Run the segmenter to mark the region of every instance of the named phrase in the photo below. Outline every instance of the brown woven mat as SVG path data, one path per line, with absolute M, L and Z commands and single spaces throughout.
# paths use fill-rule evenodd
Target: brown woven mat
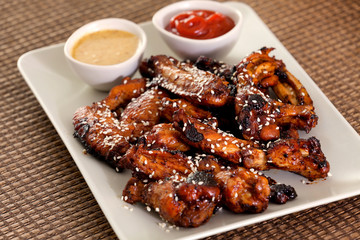
M 29 1 L 21 0 L 12 1 L 0 0 L 0 165 L 0 239 L 47 239 L 51 238 L 66 239 L 115 239 L 116 237 L 59 136 L 17 69 L 16 62 L 20 55 L 30 50 L 65 41 L 72 31 L 91 20 L 108 17 L 122 17 L 138 22 L 148 21 L 156 10 L 172 1 L 156 0 L 121 1 L 109 0 L 96 1 L 36 0 Z M 245 0 L 254 9 L 327 96 L 358 133 L 360 132 L 360 8 L 360 0 L 317 0 L 288 1 L 284 0 Z M 208 239 L 352 239 L 360 238 L 360 196 L 351 198 L 238 229 L 214 236 Z

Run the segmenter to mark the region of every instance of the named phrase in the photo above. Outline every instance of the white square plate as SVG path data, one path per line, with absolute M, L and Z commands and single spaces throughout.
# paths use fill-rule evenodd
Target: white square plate
M 326 180 L 307 185 L 301 182 L 305 179 L 292 173 L 277 171 L 270 171 L 270 175 L 279 182 L 292 185 L 298 193 L 298 197 L 284 205 L 271 204 L 265 212 L 260 214 L 234 214 L 225 210 L 219 212 L 206 224 L 197 228 L 189 229 L 163 229 L 157 224 L 163 221 L 154 213 L 147 212 L 144 206 L 140 204 L 133 206 L 126 203 L 121 200 L 122 191 L 130 176 L 130 172 L 117 173 L 109 167 L 91 156 L 82 154 L 83 147 L 73 136 L 72 115 L 78 107 L 88 105 L 105 97 L 106 93 L 93 90 L 78 79 L 72 72 L 66 62 L 63 52 L 63 44 L 51 46 L 28 52 L 20 57 L 18 64 L 21 73 L 47 114 L 69 151 L 109 222 L 120 239 L 142 240 L 151 239 L 189 239 L 200 238 L 309 208 L 360 194 L 360 137 L 335 108 L 312 80 L 250 7 L 242 3 L 234 2 L 223 3 L 238 9 L 243 13 L 244 21 L 241 37 L 230 55 L 223 59 L 227 63 L 234 64 L 241 61 L 243 57 L 264 46 L 277 48 L 273 53 L 278 58 L 283 60 L 290 72 L 300 79 L 309 92 L 313 99 L 319 119 L 318 126 L 305 137 L 316 136 L 322 144 L 322 148 L 330 163 L 332 176 Z M 150 22 L 141 24 L 148 37 L 148 46 L 144 56 L 163 54 L 176 56 L 165 44 L 159 36 Z

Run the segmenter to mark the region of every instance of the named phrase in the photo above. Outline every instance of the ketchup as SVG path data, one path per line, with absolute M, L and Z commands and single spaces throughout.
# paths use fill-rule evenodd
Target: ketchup
M 165 29 L 177 35 L 188 38 L 197 39 L 209 39 L 217 37 L 222 35 L 226 33 L 232 29 L 235 25 L 233 20 L 229 17 L 217 12 L 206 10 L 190 10 L 192 11 L 187 11 L 173 17 L 168 24 Z

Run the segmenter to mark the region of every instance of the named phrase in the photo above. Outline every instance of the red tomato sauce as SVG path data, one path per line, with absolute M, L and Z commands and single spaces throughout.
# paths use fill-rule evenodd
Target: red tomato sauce
M 232 29 L 235 25 L 233 20 L 229 17 L 217 12 L 206 10 L 193 10 L 184 12 L 173 17 L 168 24 L 165 29 L 177 35 L 182 36 L 187 38 L 198 39 L 209 39 L 217 37 L 222 35 L 226 33 Z

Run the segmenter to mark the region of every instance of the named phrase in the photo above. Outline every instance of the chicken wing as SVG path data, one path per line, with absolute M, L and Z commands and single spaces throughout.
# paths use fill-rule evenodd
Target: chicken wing
M 229 83 L 233 83 L 233 75 L 236 71 L 236 67 L 233 65 L 229 65 L 222 61 L 218 61 L 218 60 L 203 56 L 201 56 L 195 61 L 194 65 L 199 69 L 210 72 L 221 77 L 224 77 Z
M 238 164 L 242 162 L 244 157 L 253 159 L 252 161 L 266 162 L 264 151 L 253 147 L 256 146 L 253 142 L 240 139 L 237 138 L 232 135 L 222 131 L 220 129 L 214 128 L 195 119 L 186 115 L 183 110 L 180 110 L 174 114 L 174 127 L 179 131 L 183 133 L 182 138 L 187 144 L 203 151 L 209 154 L 212 154 L 233 163 Z
M 215 180 L 219 183 L 222 195 L 222 201 L 227 208 L 236 213 L 250 212 L 251 213 L 259 213 L 264 211 L 268 207 L 270 192 L 270 187 L 267 178 L 259 175 L 244 168 L 240 167 L 234 169 L 221 171 L 215 175 Z
M 140 201 L 160 214 L 161 217 L 168 222 L 177 226 L 186 227 L 197 227 L 209 220 L 214 213 L 221 198 L 220 190 L 216 183 L 211 175 L 199 172 L 189 177 L 184 181 L 176 181 L 172 179 L 161 180 L 144 184 L 133 179 L 128 183 L 126 188 L 123 193 L 123 199 L 131 203 Z
M 280 98 L 282 102 L 294 105 L 312 105 L 312 100 L 305 88 L 297 78 L 288 71 L 283 61 L 279 60 L 269 56 L 269 53 L 275 49 L 273 48 L 268 48 L 264 47 L 258 51 L 252 53 L 241 61 L 237 66 L 237 84 L 241 87 L 248 86 L 250 85 L 262 90 L 264 92 L 268 93 L 268 88 L 272 87 L 278 98 Z
M 282 128 L 309 131 L 316 126 L 318 119 L 317 115 L 315 114 L 313 106 L 309 105 L 297 105 L 285 104 L 272 99 L 258 89 L 253 87 L 246 86 L 239 89 L 235 101 L 235 111 L 237 116 L 236 119 L 239 125 L 239 129 L 240 129 L 244 138 L 250 140 L 254 140 L 269 141 L 278 139 L 280 137 Z
M 161 116 L 170 122 L 173 122 L 173 117 L 174 113 L 180 109 L 183 109 L 187 115 L 191 116 L 213 126 L 217 126 L 218 124 L 217 120 L 210 112 L 203 109 L 194 105 L 188 101 L 187 101 L 183 99 L 177 99 L 163 98 L 161 102 L 162 102 L 163 110 L 162 108 Z
M 230 91 L 228 87 L 228 82 L 223 77 L 219 77 L 209 72 L 200 70 L 189 63 L 179 61 L 173 58 L 162 55 L 156 55 L 158 56 L 153 56 L 148 60 L 147 65 L 154 72 L 152 80 L 152 84 L 160 86 L 179 96 L 180 96 L 191 102 L 199 105 L 215 107 L 220 107 L 224 105 L 228 102 Z
M 127 150 L 130 146 L 129 141 L 133 136 L 134 126 L 126 126 L 126 124 L 122 124 L 118 121 L 116 111 L 117 109 L 125 107 L 132 99 L 138 97 L 145 89 L 146 82 L 144 78 L 136 79 L 124 78 L 123 83 L 112 88 L 108 96 L 104 99 L 89 106 L 81 107 L 73 114 L 74 136 L 80 140 L 85 147 L 86 151 L 96 156 L 105 161 L 111 166 L 118 170 L 122 168 L 120 161 L 121 157 Z
M 285 65 L 282 61 L 268 55 L 274 48 L 263 48 L 258 51 L 251 54 L 237 65 L 236 80 L 237 94 L 235 100 L 235 110 L 240 129 L 245 139 L 251 139 L 265 141 L 277 140 L 281 135 L 285 136 L 288 134 L 280 134 L 283 127 L 292 137 L 296 135 L 296 130 L 303 130 L 307 132 L 317 125 L 318 118 L 314 111 L 311 98 L 303 85 L 286 69 Z M 276 96 L 269 90 L 272 87 Z
M 131 141 L 134 142 L 141 136 L 152 129 L 153 126 L 159 123 L 161 113 L 162 109 L 161 101 L 160 101 L 163 97 L 167 97 L 167 94 L 163 91 L 156 89 L 149 89 L 138 97 L 133 99 L 126 107 L 122 113 L 120 119 L 121 124 L 126 128 L 133 129 Z
M 185 177 L 190 174 L 193 170 L 193 162 L 187 158 L 187 156 L 179 152 L 174 152 L 168 151 L 161 149 L 160 150 L 154 149 L 149 150 L 143 146 L 145 145 L 140 145 L 138 146 L 133 146 L 130 148 L 122 159 L 124 167 L 133 170 L 133 175 L 141 179 L 164 179 L 172 176 L 176 176 L 180 178 Z
M 108 95 L 102 102 L 104 104 L 108 106 L 111 111 L 114 111 L 118 109 L 118 108 L 122 108 L 126 106 L 131 100 L 131 99 L 139 97 L 146 89 L 146 79 L 142 78 L 132 79 L 129 77 L 127 77 L 122 80 L 122 84 L 116 86 L 111 89 Z
M 92 154 L 107 162 L 111 166 L 115 168 L 122 168 L 119 164 L 119 160 L 121 157 L 127 150 L 130 146 L 128 140 L 131 135 L 131 131 L 121 128 L 119 122 L 112 113 L 107 105 L 103 105 L 100 101 L 92 105 L 79 108 L 75 113 L 73 117 L 74 133 L 74 137 L 79 138 L 85 147 L 87 152 Z
M 156 125 L 138 141 L 145 146 L 150 149 L 159 149 L 161 148 L 165 150 L 187 152 L 192 148 L 181 140 L 181 133 L 175 129 L 171 123 L 162 123 Z
M 253 168 L 257 170 L 278 169 L 294 172 L 303 176 L 310 180 L 313 180 L 326 177 L 330 169 L 330 165 L 322 152 L 319 140 L 314 137 L 307 139 L 282 139 L 268 145 L 270 145 L 266 152 L 266 158 L 267 160 L 265 164 L 253 161 L 249 158 L 245 158 L 243 163 L 246 168 Z
M 272 144 L 267 151 L 267 162 L 270 168 L 276 168 L 293 172 L 297 173 L 305 177 L 310 180 L 314 180 L 320 178 L 326 178 L 330 169 L 330 165 L 323 153 L 321 147 L 319 140 L 314 137 L 312 137 L 308 139 L 291 139 L 281 140 Z

